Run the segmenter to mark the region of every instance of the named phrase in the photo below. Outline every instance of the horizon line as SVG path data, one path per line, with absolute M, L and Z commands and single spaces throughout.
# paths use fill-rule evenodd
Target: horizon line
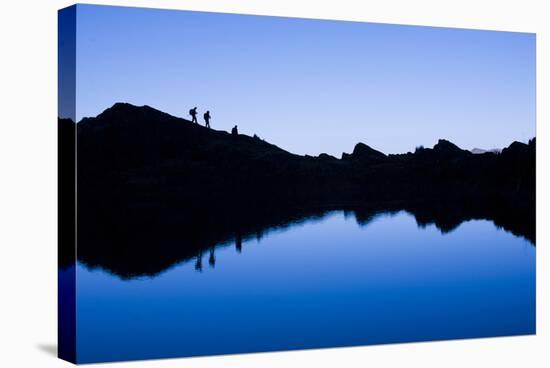
M 192 123 L 191 121 L 183 117 L 176 116 L 146 104 L 142 105 L 135 105 L 131 103 L 118 101 L 109 107 L 106 108 L 95 116 L 84 116 L 78 121 L 76 121 L 70 117 L 64 117 L 58 116 L 59 119 L 71 120 L 76 125 L 80 124 L 83 121 L 89 119 L 95 119 L 108 110 L 113 108 L 118 105 L 127 105 L 136 108 L 148 108 L 177 119 L 183 120 L 187 122 Z M 433 149 L 441 140 L 446 141 L 465 151 L 471 152 L 477 149 L 483 150 L 487 153 L 496 150 L 502 150 L 509 147 L 514 143 L 529 144 L 529 142 L 536 138 L 536 135 L 526 141 L 514 140 L 508 145 L 503 147 L 481 148 L 476 146 L 470 149 L 465 149 L 452 142 L 450 139 L 442 138 L 438 138 L 438 142 L 434 144 L 431 148 L 427 148 L 422 145 L 415 146 L 415 150 L 421 147 L 424 149 Z M 404 155 L 415 153 L 410 151 L 399 153 L 386 153 L 377 149 L 375 149 L 364 142 L 358 141 L 354 146 L 354 150 L 357 145 L 362 144 L 387 156 Z M 336 157 L 325 152 L 321 152 L 315 156 L 308 154 L 300 155 L 289 151 L 270 142 L 265 140 L 258 136 L 259 139 L 292 154 L 304 157 L 308 156 L 317 157 L 323 154 L 336 158 Z M 200 124 L 196 124 L 200 127 L 218 132 L 230 133 L 225 130 L 219 130 L 211 128 L 207 128 Z M 252 138 L 254 137 L 243 133 L 238 134 Z M 343 153 L 350 154 L 346 152 L 342 152 Z

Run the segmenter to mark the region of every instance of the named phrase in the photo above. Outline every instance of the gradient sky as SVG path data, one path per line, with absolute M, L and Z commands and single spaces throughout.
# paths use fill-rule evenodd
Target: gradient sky
M 258 135 L 266 140 L 294 153 L 315 155 L 324 152 L 340 157 L 342 152 L 350 152 L 359 140 L 386 153 L 410 152 L 418 145 L 433 146 L 439 138 L 446 138 L 466 149 L 503 147 L 515 140 L 526 141 L 535 135 L 535 34 L 270 17 L 85 5 L 77 5 L 77 71 L 76 120 L 86 116 L 95 116 L 116 102 L 149 105 L 174 115 L 188 118 L 188 109 L 197 105 L 201 122 L 205 109 L 211 110 L 213 129 L 228 130 L 237 123 L 241 133 Z

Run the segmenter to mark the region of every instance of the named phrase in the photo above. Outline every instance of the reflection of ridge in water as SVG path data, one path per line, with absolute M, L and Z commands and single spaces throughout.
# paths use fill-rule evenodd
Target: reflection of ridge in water
M 357 224 L 362 227 L 367 226 L 381 216 L 392 215 L 405 211 L 413 215 L 419 228 L 432 224 L 444 234 L 452 231 L 465 221 L 476 219 L 490 220 L 498 227 L 524 237 L 534 244 L 534 220 L 512 211 L 504 211 L 485 206 L 476 207 L 460 205 L 431 205 L 417 203 L 408 204 L 320 209 L 300 209 L 246 213 L 219 214 L 214 221 L 205 221 L 208 215 L 194 214 L 194 222 L 181 231 L 181 223 L 188 223 L 191 217 L 175 216 L 168 221 L 153 222 L 146 232 L 137 227 L 131 218 L 122 223 L 118 231 L 113 233 L 111 227 L 101 229 L 101 224 L 96 224 L 96 234 L 100 237 L 92 242 L 82 239 L 79 244 L 79 261 L 90 268 L 100 267 L 124 279 L 129 279 L 142 276 L 155 276 L 179 263 L 190 261 L 194 261 L 195 270 L 202 273 L 205 269 L 205 261 L 208 268 L 215 268 L 218 261 L 216 253 L 217 249 L 234 246 L 237 253 L 243 252 L 243 243 L 255 239 L 259 244 L 263 237 L 295 227 L 322 220 L 331 213 L 342 211 L 346 219 L 353 217 Z M 90 222 L 84 226 L 92 226 Z
M 255 238 L 257 243 L 261 243 L 262 238 L 271 235 L 289 230 L 291 227 L 302 226 L 307 224 L 319 222 L 326 218 L 328 215 L 341 212 L 337 210 L 331 210 L 323 213 L 314 215 L 310 217 L 265 229 L 262 233 L 250 234 L 244 237 L 240 234 L 236 234 L 233 240 L 218 244 L 209 249 L 210 259 L 214 259 L 210 264 L 214 269 L 215 265 L 215 250 L 228 247 L 234 244 L 237 253 L 242 253 L 242 242 L 248 242 Z M 345 219 L 350 221 L 355 220 L 356 224 L 363 228 L 368 226 L 380 219 L 396 216 L 401 213 L 407 213 L 414 216 L 414 214 L 404 210 L 366 211 L 364 212 L 357 210 L 342 210 Z M 468 219 L 464 220 L 452 227 L 448 227 L 440 224 L 438 225 L 434 222 L 423 222 L 419 219 L 415 218 L 418 229 L 425 229 L 428 227 L 433 226 L 439 230 L 442 235 L 450 234 L 456 230 L 461 224 L 481 219 Z M 202 263 L 203 251 L 200 251 L 196 257 L 195 269 L 202 273 L 202 266 L 196 267 Z M 493 222 L 493 224 L 498 230 L 503 228 Z M 188 262 L 186 260 L 176 265 L 179 265 Z
M 292 227 L 303 226 L 305 225 L 322 221 L 327 216 L 332 213 L 336 213 L 336 210 L 330 210 L 292 221 L 257 230 L 253 233 L 243 234 L 239 232 L 235 232 L 234 238 L 217 244 L 208 249 L 209 264 L 211 268 L 215 268 L 216 260 L 215 250 L 219 248 L 225 248 L 234 245 L 237 253 L 242 253 L 243 249 L 243 242 L 248 242 L 255 239 L 257 244 L 261 243 L 262 239 L 267 236 L 286 231 Z M 202 261 L 206 250 L 200 250 L 195 257 L 195 270 L 199 272 L 203 271 Z M 187 262 L 189 260 L 183 260 L 181 263 Z M 181 264 L 179 263 L 172 265 L 175 266 Z

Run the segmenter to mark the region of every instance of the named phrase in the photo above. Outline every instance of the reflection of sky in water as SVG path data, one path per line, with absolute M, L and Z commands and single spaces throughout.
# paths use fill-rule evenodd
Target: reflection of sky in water
M 78 327 L 77 347 L 80 362 L 260 351 L 471 337 L 535 333 L 535 248 L 525 240 L 497 228 L 490 221 L 468 221 L 451 233 L 443 235 L 434 225 L 420 229 L 412 216 L 404 212 L 393 215 L 382 215 L 364 227 L 357 226 L 354 216 L 345 217 L 342 212 L 335 212 L 320 220 L 307 222 L 282 230 L 266 232 L 261 240 L 254 238 L 243 240 L 241 254 L 233 246 L 216 249 L 216 268 L 209 267 L 205 253 L 202 274 L 194 270 L 194 261 L 177 265 L 156 277 L 125 281 L 100 270 L 89 270 L 79 265 L 77 277 Z

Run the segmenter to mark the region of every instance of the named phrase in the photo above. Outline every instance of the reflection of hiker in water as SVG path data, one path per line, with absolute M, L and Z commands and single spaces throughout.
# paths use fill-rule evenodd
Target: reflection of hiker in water
M 242 237 L 240 232 L 237 232 L 236 236 L 235 237 L 235 244 L 236 250 L 240 253 L 242 250 Z
M 210 248 L 210 253 L 208 262 L 211 267 L 215 267 L 215 257 L 214 248 Z
M 209 122 L 211 118 L 210 113 L 209 111 L 206 111 L 206 113 L 204 113 L 203 117 L 205 121 L 206 127 L 209 128 L 210 128 L 210 124 Z
M 195 265 L 195 270 L 202 272 L 202 252 L 198 253 Z
M 189 113 L 192 117 L 192 122 L 197 123 L 198 125 L 197 116 L 196 118 L 197 112 L 197 107 L 195 107 L 191 109 L 190 108 Z
M 232 128 L 231 133 L 232 135 L 237 136 L 238 134 L 238 132 L 237 125 L 236 125 Z

